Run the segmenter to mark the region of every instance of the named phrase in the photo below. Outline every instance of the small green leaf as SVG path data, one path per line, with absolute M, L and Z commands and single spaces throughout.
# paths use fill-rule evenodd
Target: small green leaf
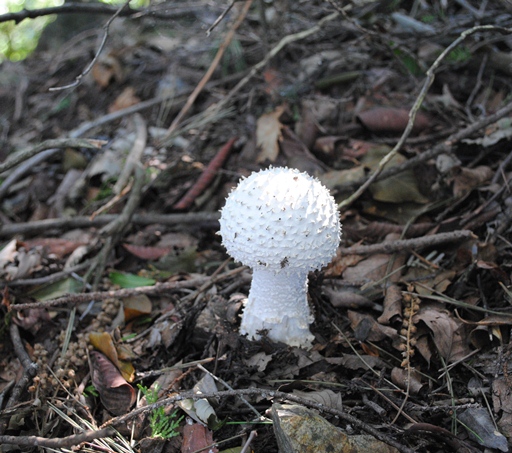
M 123 288 L 134 288 L 144 286 L 153 286 L 156 282 L 156 280 L 150 278 L 142 277 L 133 274 L 117 272 L 111 272 L 109 275 L 110 281 L 114 284 L 116 284 Z
M 35 288 L 28 293 L 29 296 L 39 301 L 44 301 L 61 297 L 67 294 L 77 293 L 82 291 L 84 286 L 82 282 L 71 277 L 69 277 L 62 280 Z

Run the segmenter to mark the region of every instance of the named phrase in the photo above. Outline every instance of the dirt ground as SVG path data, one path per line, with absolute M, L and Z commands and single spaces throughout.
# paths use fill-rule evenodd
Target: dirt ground
M 0 69 L 0 280 L 3 298 L 0 310 L 0 451 L 171 452 L 439 452 L 508 451 L 512 440 L 512 415 L 510 327 L 512 323 L 512 198 L 511 194 L 512 82 L 512 5 L 506 1 L 251 1 L 195 1 L 155 2 L 140 10 L 91 3 L 58 7 L 58 18 L 46 29 L 36 52 L 23 62 L 3 62 Z M 329 266 L 309 274 L 308 301 L 314 315 L 312 347 L 298 348 L 274 342 L 263 333 L 257 341 L 239 334 L 240 321 L 253 272 L 228 257 L 219 234 L 219 211 L 239 179 L 268 166 L 294 168 L 318 178 L 336 200 L 342 226 L 341 245 Z M 19 20 L 47 13 L 22 11 L 12 18 Z

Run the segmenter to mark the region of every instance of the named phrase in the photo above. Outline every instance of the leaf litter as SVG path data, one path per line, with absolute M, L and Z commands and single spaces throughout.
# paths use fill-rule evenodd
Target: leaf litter
M 88 65 L 97 48 L 95 40 L 61 41 L 76 51 L 42 48 L 22 63 L 2 62 L 2 159 L 50 139 L 86 137 L 102 143 L 102 147 L 41 150 L 1 175 L 0 277 L 3 284 L 0 337 L 0 445 L 9 452 L 13 435 L 20 450 L 35 452 L 34 435 L 42 447 L 63 452 L 80 443 L 82 452 L 114 447 L 126 451 L 326 451 L 335 436 L 337 451 L 480 451 L 483 447 L 507 452 L 512 439 L 509 387 L 511 303 L 510 125 L 508 39 L 511 23 L 508 7 L 492 0 L 477 10 L 466 2 L 379 6 L 375 2 L 343 9 L 336 1 L 302 3 L 266 2 L 259 14 L 235 6 L 212 32 L 216 39 L 204 37 L 202 23 L 213 23 L 223 9 L 209 4 L 187 5 L 163 13 L 151 5 L 137 13 L 141 23 L 124 16 L 113 20 L 105 48 L 89 75 L 71 91 L 47 89 L 71 83 Z M 324 271 L 310 275 L 310 302 L 315 314 L 313 350 L 287 348 L 264 337 L 256 343 L 238 335 L 238 328 L 251 277 L 247 270 L 228 260 L 218 238 L 218 211 L 236 180 L 270 164 L 292 166 L 320 178 L 341 205 L 390 157 L 382 175 L 340 211 L 344 232 L 339 253 Z M 170 439 L 151 438 L 150 419 L 158 405 L 187 415 Z M 136 385 L 158 386 L 158 402 L 148 405 Z M 176 36 L 167 36 L 168 19 L 159 14 L 175 14 Z M 225 37 L 226 48 L 217 68 L 209 66 Z M 411 125 L 410 133 L 396 154 L 392 150 Z M 422 100 L 414 122 L 408 107 Z M 435 76 L 425 93 L 419 89 L 432 72 Z M 441 35 L 460 45 L 443 54 L 448 45 Z M 73 434 L 90 435 L 84 443 Z M 85 299 L 92 291 L 102 297 Z

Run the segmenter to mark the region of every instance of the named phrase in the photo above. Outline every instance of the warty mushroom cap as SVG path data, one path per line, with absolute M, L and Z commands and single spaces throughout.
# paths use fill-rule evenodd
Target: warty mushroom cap
M 317 180 L 306 173 L 284 167 L 274 167 L 254 173 L 241 181 L 228 197 L 225 205 L 221 211 L 220 230 L 223 245 L 232 257 L 243 264 L 255 268 L 261 265 L 278 273 L 298 268 L 308 271 L 318 269 L 329 263 L 336 251 L 340 238 L 340 222 L 336 204 L 328 189 Z

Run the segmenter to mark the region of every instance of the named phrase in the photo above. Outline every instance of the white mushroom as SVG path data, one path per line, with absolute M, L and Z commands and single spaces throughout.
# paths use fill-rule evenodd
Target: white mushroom
M 259 332 L 266 331 L 270 339 L 283 342 L 291 346 L 309 347 L 314 337 L 308 329 L 313 320 L 307 299 L 308 273 L 327 265 L 334 256 L 340 240 L 340 221 L 335 201 L 327 189 L 316 179 L 295 169 L 281 168 L 271 168 L 253 174 L 242 180 L 227 198 L 225 206 L 221 211 L 220 230 L 223 245 L 234 259 L 253 269 L 253 280 L 242 318 L 240 332 L 255 340 L 261 337 Z

